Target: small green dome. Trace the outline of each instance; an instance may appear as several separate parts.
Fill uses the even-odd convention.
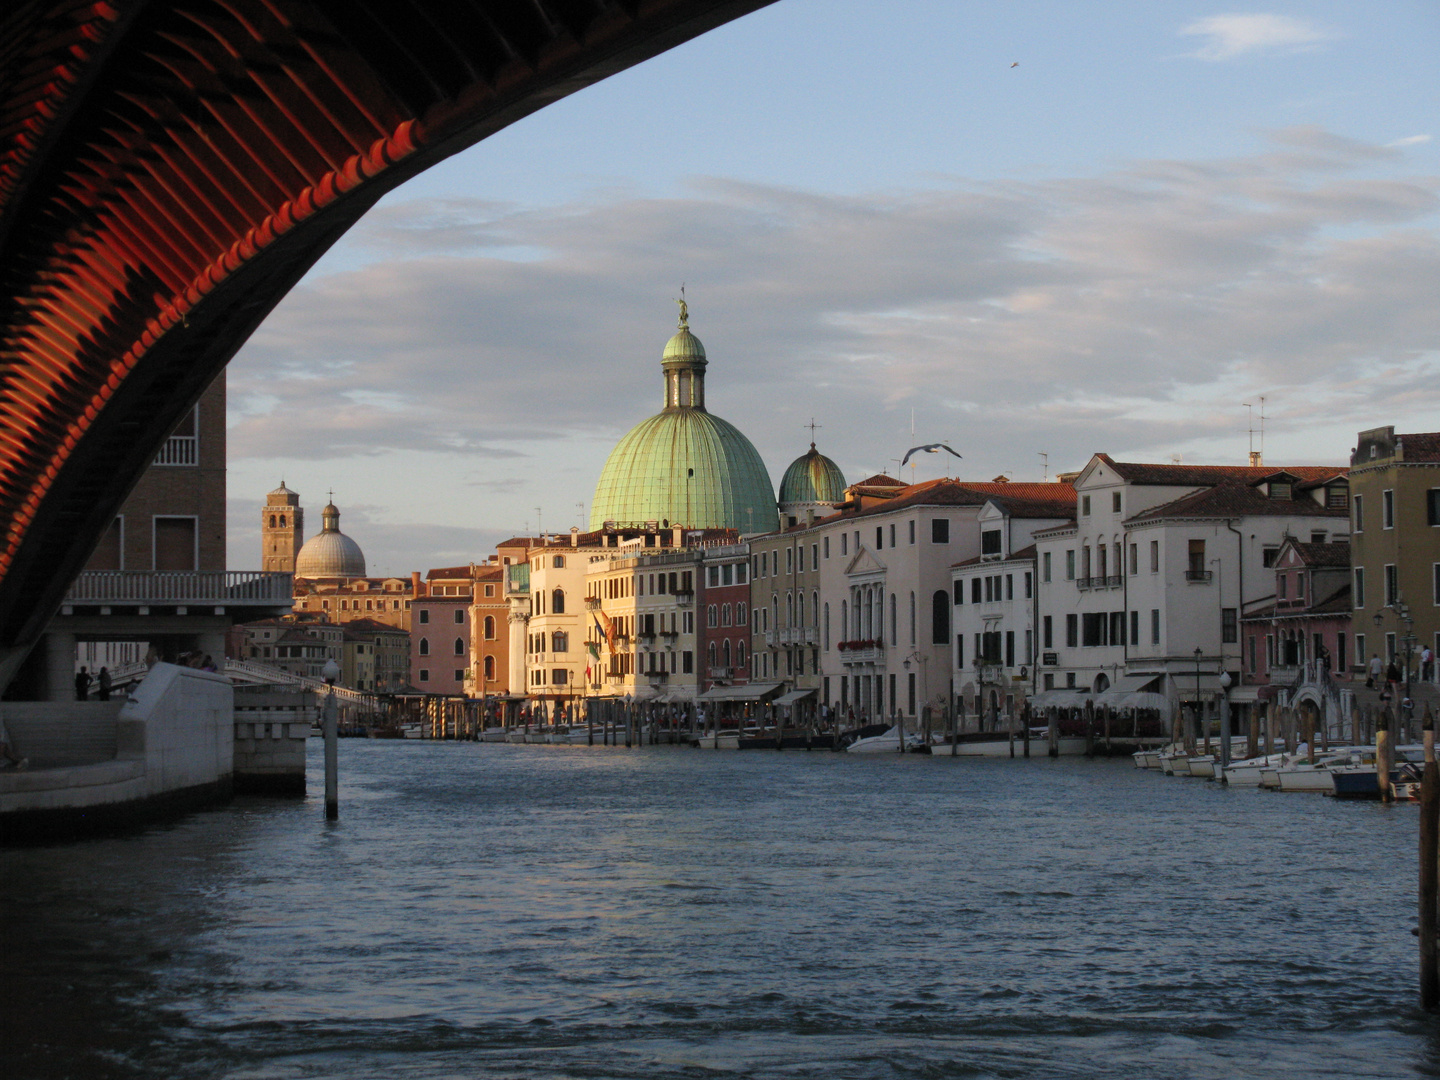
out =
[[[780,488],[779,502],[782,507],[797,504],[801,505],[814,503],[837,504],[843,501],[846,484],[842,473],[833,461],[817,451],[813,442],[808,452],[795,460],[785,472]]]
[[[706,355],[703,343],[686,327],[682,327],[666,344],[662,357],[662,364],[673,362],[706,362]]]

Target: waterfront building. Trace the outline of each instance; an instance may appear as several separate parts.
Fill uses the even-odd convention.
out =
[[[562,541],[547,542],[529,551],[529,615],[526,631],[526,682],[524,691],[531,700],[549,703],[552,715],[556,708],[570,706],[585,693],[586,652],[583,648],[587,618],[585,605],[587,565],[590,543],[582,545],[578,528]],[[584,540],[592,542],[597,538],[586,536]]]
[[[340,510],[331,502],[322,511],[323,530],[292,552],[302,534],[303,512],[299,495],[283,484],[269,495],[262,516],[262,560],[278,560],[275,568],[293,571],[293,612],[303,621],[321,621],[342,624],[355,620],[373,620],[408,632],[411,624],[410,608],[413,600],[420,593],[418,573],[409,578],[365,576],[366,560],[359,545],[339,529]]]
[[[822,540],[811,516],[808,522],[750,540],[752,616],[750,628],[753,678],[761,685],[779,684],[783,697],[799,692],[808,694],[807,703],[818,696],[827,702],[830,687],[821,674],[822,628],[829,610],[821,596],[820,564]]]
[[[414,598],[411,602],[411,638],[410,684],[422,692],[450,696],[465,695],[470,682],[472,611],[476,576],[485,566],[471,565],[430,570],[422,587],[418,573],[412,575]]]
[[[1115,462],[1106,454],[1096,454],[1074,480],[1078,512],[1073,523],[1036,532],[1041,646],[1041,704],[1075,705],[1091,697],[1099,703],[1125,704],[1120,695],[1145,692],[1161,693],[1169,701],[1210,700],[1220,691],[1219,672],[1227,672],[1235,686],[1230,698],[1239,705],[1256,699],[1255,689],[1240,686],[1241,652],[1238,617],[1248,606],[1273,596],[1273,563],[1286,536],[1297,535],[1318,543],[1348,532],[1345,469],[1336,467],[1209,466]]]
[[[638,424],[617,443],[604,464],[592,502],[590,529],[681,526],[692,529],[732,529],[744,534],[772,531],[778,522],[775,495],[766,467],[753,445],[735,426],[707,411],[705,403],[705,374],[708,363],[703,345],[689,330],[686,307],[682,301],[678,332],[666,344],[661,360],[665,390],[663,411]]]
[[[981,552],[951,567],[954,628],[952,680],[968,713],[994,716],[1034,693],[1037,660],[1036,563],[1035,533],[1068,523],[1075,510],[1074,488],[1064,482],[1042,487],[1028,498],[1020,492],[989,497],[976,517]]]
[[[473,601],[470,614],[471,646],[468,692],[473,697],[503,697],[512,692],[509,680],[509,637],[508,624],[509,604],[505,595],[505,578],[508,567],[495,561],[476,568],[473,577]]]
[[[1274,582],[1272,597],[1249,606],[1242,616],[1242,681],[1248,685],[1290,687],[1303,680],[1305,665],[1321,662],[1309,681],[1317,681],[1317,675],[1349,682],[1351,668],[1347,662],[1351,639],[1350,544],[1344,541],[1312,543],[1289,536],[1283,540],[1273,564]]]
[[[1412,680],[1419,676],[1417,656],[1424,645],[1440,656],[1440,432],[1398,434],[1389,426],[1360,432],[1351,458],[1350,475],[1353,497],[1351,547],[1354,618],[1353,664],[1361,668],[1374,654],[1412,669]],[[1432,663],[1429,678],[1438,682],[1440,663]]]
[[[704,657],[701,683],[702,691],[707,692],[717,688],[746,688],[752,683],[750,609],[751,598],[750,565],[751,547],[747,542],[704,547],[701,552],[703,593],[700,655]]]
[[[382,693],[399,693],[409,689],[411,641],[407,631],[373,619],[358,619],[347,622],[342,626],[347,657],[342,662],[342,684],[354,689]],[[362,675],[359,660],[363,657],[370,672]],[[355,662],[347,656],[352,646],[356,651]],[[365,686],[347,679],[365,680]],[[353,662],[355,666],[353,672],[350,667]]]
[[[318,679],[323,677],[324,665],[330,660],[343,665],[344,655],[344,631],[339,627],[320,622],[302,623],[288,617],[253,621],[236,628],[242,635],[241,653],[237,658],[277,669],[288,674]]]

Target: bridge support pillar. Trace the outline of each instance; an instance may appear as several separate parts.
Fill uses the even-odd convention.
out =
[[[74,700],[75,692],[75,679],[76,636],[70,632],[52,629],[46,632],[43,640],[45,667],[46,700],[55,702]]]

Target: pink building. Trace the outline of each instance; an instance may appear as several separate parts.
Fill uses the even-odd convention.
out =
[[[1352,643],[1351,628],[1350,549],[1348,542],[1307,543],[1288,536],[1275,554],[1275,594],[1247,612],[1242,620],[1242,676],[1245,684],[1292,686],[1300,680],[1302,666],[1319,659],[1332,678],[1348,679],[1347,650]]]

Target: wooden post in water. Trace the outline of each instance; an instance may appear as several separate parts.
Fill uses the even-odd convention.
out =
[[[1357,746],[1361,745],[1362,735],[1362,730],[1361,715],[1359,707],[1352,698],[1351,713],[1351,746]]]
[[[1422,779],[1419,833],[1419,885],[1418,889],[1419,919],[1420,981],[1422,1007],[1433,1012],[1440,1006],[1440,951],[1437,947],[1437,920],[1440,916],[1440,878],[1436,878],[1440,870],[1440,816],[1440,767],[1436,763],[1434,719],[1428,704],[1423,718],[1424,770]]]
[[[1252,702],[1247,709],[1248,719],[1247,742],[1246,753],[1247,759],[1259,756],[1260,740],[1260,720],[1258,703]]]
[[[1022,708],[1023,756],[1027,760],[1030,756],[1030,738],[1033,715],[1030,703],[1027,700]]]
[[[1058,708],[1050,705],[1047,709],[1048,727],[1047,733],[1048,743],[1048,756],[1053,758],[1058,757]]]
[[[1103,707],[1103,739],[1106,757],[1111,756],[1112,752],[1112,746],[1111,725],[1113,710],[1113,706],[1107,705]]]
[[[1095,748],[1094,711],[1093,700],[1086,700],[1084,708],[1085,738],[1085,754],[1086,758],[1093,757]]]
[[[1375,736],[1377,780],[1381,801],[1387,803],[1392,801],[1393,795],[1390,778],[1393,761],[1393,750],[1390,743],[1390,734],[1387,713],[1382,711],[1377,714]]]

